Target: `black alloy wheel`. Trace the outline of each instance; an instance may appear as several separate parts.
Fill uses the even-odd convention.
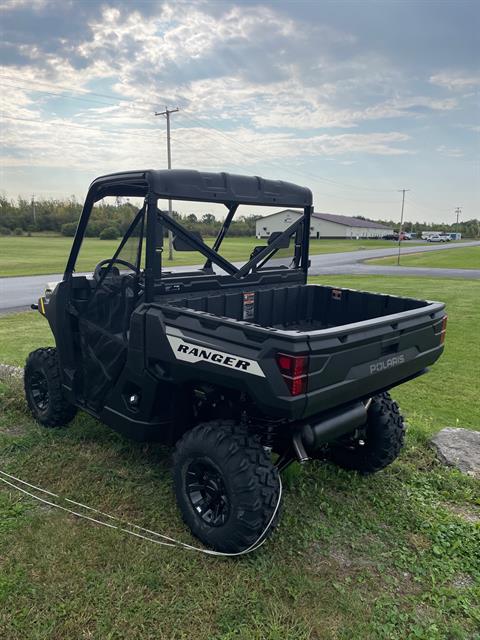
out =
[[[197,538],[217,551],[227,553],[238,553],[247,549],[271,533],[277,521],[280,486],[278,471],[272,463],[270,452],[263,447],[259,439],[248,431],[247,427],[228,420],[217,420],[201,424],[189,431],[177,442],[173,460],[173,475],[176,497],[183,519]]]
[[[47,410],[49,402],[49,395],[47,378],[41,370],[37,370],[31,375],[30,384],[30,392],[32,400],[35,406],[40,412],[44,412]]]
[[[187,469],[186,476],[186,491],[193,508],[205,523],[211,526],[217,527],[223,525],[228,518],[230,510],[230,503],[222,476],[219,470],[214,466],[212,462],[206,459],[192,461]]]

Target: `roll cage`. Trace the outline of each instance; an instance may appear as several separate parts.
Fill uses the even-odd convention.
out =
[[[146,230],[144,285],[146,303],[153,301],[155,286],[162,278],[162,258],[164,230],[171,230],[174,235],[206,258],[202,273],[213,274],[213,263],[234,279],[239,280],[257,268],[261,268],[282,246],[286,239],[295,234],[295,244],[292,268],[302,271],[306,277],[309,264],[308,256],[312,195],[309,189],[291,183],[226,173],[210,173],[191,170],[149,170],[145,171],[116,173],[97,178],[89,187],[64,274],[64,281],[71,279],[94,204],[106,196],[144,197],[144,204],[132,221],[112,260],[117,257],[140,217]],[[303,209],[303,214],[283,232],[274,235],[267,246],[259,248],[243,266],[238,267],[218,253],[238,208],[241,204],[246,205]],[[227,214],[212,248],[157,206],[159,199],[222,203],[227,209]]]

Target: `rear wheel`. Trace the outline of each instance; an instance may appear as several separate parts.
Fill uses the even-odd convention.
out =
[[[347,443],[332,445],[330,450],[329,459],[340,467],[350,470],[355,470],[364,474],[369,474],[382,470],[394,461],[398,456],[404,443],[405,425],[397,404],[388,393],[383,393],[373,397],[368,410],[367,422],[363,434],[358,438]]]
[[[255,438],[249,434],[246,428],[229,421],[214,421],[200,425],[185,434],[177,444],[173,460],[174,485],[178,504],[184,520],[194,535],[204,543],[221,552],[236,553],[245,550],[258,540],[272,519],[279,498],[279,482],[278,473],[270,459],[270,455]]]
[[[35,419],[41,424],[48,427],[59,427],[68,424],[74,417],[77,411],[76,407],[67,402],[63,394],[57,357],[56,349],[51,347],[38,349],[30,353],[27,359],[24,372],[24,385],[27,404]]]

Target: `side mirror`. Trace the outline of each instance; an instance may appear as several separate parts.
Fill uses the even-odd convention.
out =
[[[279,246],[276,248],[288,248],[290,245],[290,241],[291,237],[289,236],[285,236]],[[272,244],[281,234],[282,236],[282,232],[272,232],[268,239],[268,245]]]
[[[179,236],[174,236],[173,242],[173,246],[176,251],[197,251],[197,249],[187,242],[183,237]],[[203,242],[201,234],[194,231],[189,233],[201,242]]]

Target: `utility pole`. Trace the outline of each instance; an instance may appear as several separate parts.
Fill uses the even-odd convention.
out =
[[[457,206],[456,210],[455,208],[456,220],[456,224],[457,232],[459,232],[459,218],[462,212],[462,208],[459,206]]]
[[[32,212],[34,225],[36,228],[36,207],[35,198],[35,194],[32,194]]]
[[[171,151],[170,128],[170,115],[179,111],[178,107],[170,111],[166,105],[165,111],[161,112],[155,112],[154,116],[165,116],[167,124],[167,157],[168,169],[171,169]],[[173,261],[173,235],[171,230],[169,228],[168,234],[169,246],[169,250],[168,259]],[[169,198],[169,215],[172,216],[172,202]]]
[[[397,190],[402,193],[402,199],[401,216],[399,232],[398,243],[398,247],[397,266],[401,265],[400,264],[401,241],[402,232],[403,226],[404,213],[405,193],[411,190],[407,189]]]

